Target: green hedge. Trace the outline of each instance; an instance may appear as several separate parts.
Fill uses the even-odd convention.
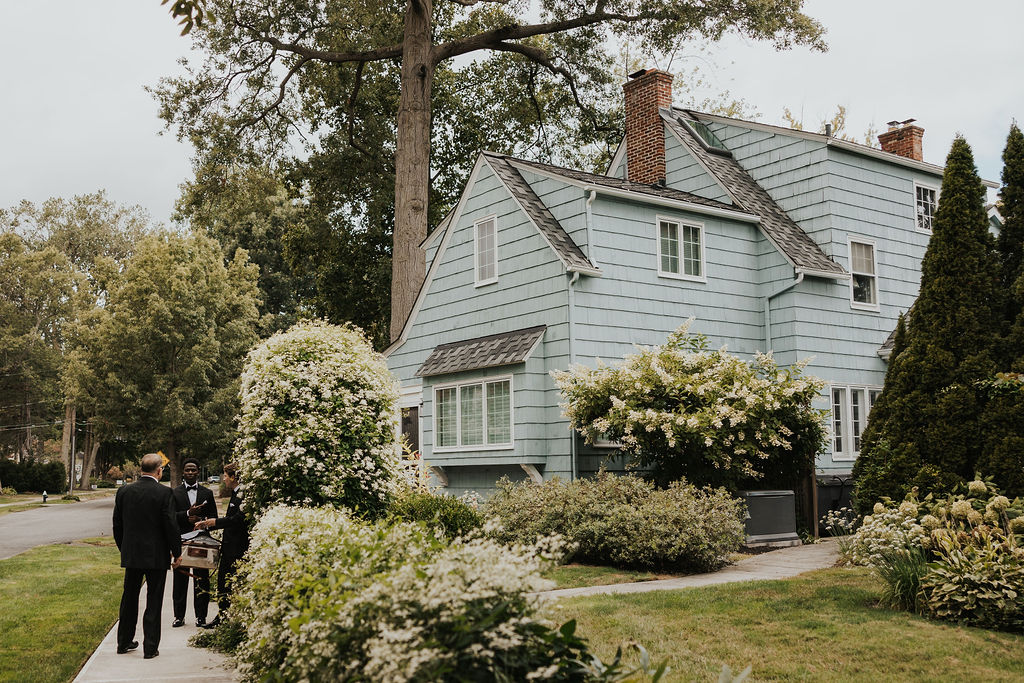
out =
[[[661,490],[649,482],[634,476],[617,476],[602,472],[595,478],[564,482],[555,479],[536,486],[531,483],[514,484],[505,479],[499,482],[497,491],[487,504],[486,512],[502,521],[502,528],[494,534],[504,542],[532,543],[539,536],[558,533],[576,550],[570,558],[583,563],[647,569],[661,569],[685,572],[704,572],[717,569],[727,563],[729,554],[737,550],[744,539],[742,502],[732,497],[723,489],[701,489],[681,481]]]
[[[443,495],[436,495],[428,492],[410,491],[399,497],[391,507],[391,517],[400,521],[424,522],[429,528],[441,530],[446,538],[452,539],[469,533],[481,527],[483,522],[483,516],[476,510],[457,498]]]
[[[32,461],[20,463],[5,459],[0,461],[0,482],[5,487],[12,487],[20,493],[46,491],[52,494],[67,489],[67,472],[64,464],[59,462],[43,463]]]

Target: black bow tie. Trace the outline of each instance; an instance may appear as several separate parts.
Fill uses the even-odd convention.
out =
[[[186,491],[193,490],[197,490],[197,485],[190,485],[192,486],[186,485]]]

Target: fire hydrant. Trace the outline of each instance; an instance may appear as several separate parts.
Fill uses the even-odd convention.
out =
[[[47,501],[48,495],[46,491],[44,490],[42,494],[42,498],[44,503],[48,502]]]

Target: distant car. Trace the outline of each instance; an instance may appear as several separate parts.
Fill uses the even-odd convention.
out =
[[[208,478],[208,482],[211,483],[219,483],[221,478],[217,475],[213,475]]]

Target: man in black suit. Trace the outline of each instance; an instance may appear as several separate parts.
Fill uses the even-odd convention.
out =
[[[213,492],[208,488],[198,484],[199,462],[191,457],[183,461],[183,484],[175,488],[173,492],[177,511],[176,515],[182,542],[200,535],[208,535],[205,531],[195,530],[195,523],[209,517],[217,518],[217,508]],[[194,578],[194,610],[196,618],[196,625],[201,627],[205,625],[210,598],[210,586],[209,569],[199,568],[191,568],[191,574]],[[190,575],[183,568],[173,572],[172,591],[172,599],[174,615],[173,627],[183,626],[187,605],[188,586]]]
[[[123,654],[138,648],[138,641],[134,640],[138,618],[139,595],[144,578],[147,585],[146,607],[143,617],[144,643],[143,650],[145,659],[157,657],[161,628],[160,624],[163,595],[168,567],[177,567],[180,562],[181,546],[172,491],[159,483],[163,468],[163,456],[156,453],[144,455],[140,463],[142,473],[137,482],[120,488],[116,493],[113,517],[113,536],[121,554],[121,565],[125,570],[117,633],[117,654]]]
[[[224,517],[197,522],[196,528],[201,529],[219,528],[224,530],[222,542],[218,574],[218,602],[219,612],[216,618],[207,624],[207,628],[216,627],[221,621],[221,614],[230,606],[230,596],[228,590],[228,580],[235,575],[238,561],[243,557],[249,546],[249,522],[242,508],[242,489],[236,465],[227,463],[224,467],[222,478],[224,485],[231,490],[231,496]]]

